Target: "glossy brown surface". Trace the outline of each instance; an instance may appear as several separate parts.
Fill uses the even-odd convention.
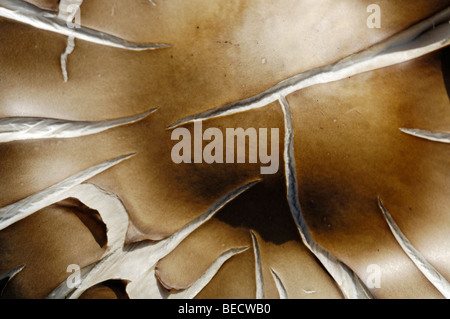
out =
[[[256,110],[204,122],[202,127],[280,128],[280,169],[276,175],[259,175],[260,164],[174,164],[169,156],[174,143],[167,127],[178,119],[254,95],[293,75],[334,62],[368,47],[399,32],[449,5],[450,1],[340,1],[235,1],[158,1],[156,7],[144,1],[86,0],[81,7],[81,25],[110,33],[131,41],[172,43],[173,47],[157,51],[133,52],[105,47],[76,40],[76,48],[68,59],[69,83],[63,83],[59,60],[67,42],[65,37],[0,18],[0,117],[34,116],[75,120],[101,120],[133,115],[158,106],[158,111],[137,123],[83,138],[27,141],[0,144],[0,206],[4,206],[52,185],[73,174],[107,159],[135,152],[136,156],[89,181],[120,197],[134,225],[152,239],[164,238],[201,214],[222,195],[251,180],[262,178],[262,182],[225,207],[216,217],[192,234],[173,252],[157,264],[157,275],[167,287],[186,288],[223,252],[232,247],[252,246],[249,230],[255,230],[261,247],[266,295],[275,299],[278,295],[269,268],[275,268],[292,298],[341,298],[335,284],[301,242],[286,201],[282,153],[283,115],[277,102]],[[450,152],[448,145],[425,141],[400,133],[400,127],[450,131],[450,106],[442,69],[442,51],[415,60],[334,82],[306,88],[287,97],[292,109],[295,128],[295,150],[301,202],[307,222],[315,239],[354,270],[365,281],[367,265],[378,264],[383,270],[382,287],[371,291],[378,298],[437,298],[441,297],[403,252],[389,230],[377,205],[377,196],[381,197],[404,233],[416,247],[446,278],[450,278],[449,260]],[[101,256],[103,249],[74,208],[54,205],[0,232],[0,273],[24,263],[26,267],[8,286],[4,297],[42,298],[67,277],[66,269],[69,264],[87,265]],[[253,298],[255,293],[254,258],[251,249],[229,260],[198,297],[213,298]],[[376,2],[382,9],[382,29],[368,29],[366,6]],[[109,285],[87,293],[84,297],[121,297]],[[55,1],[37,1],[45,9],[55,9]]]

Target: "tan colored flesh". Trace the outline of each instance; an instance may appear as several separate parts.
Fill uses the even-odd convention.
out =
[[[387,38],[449,6],[449,1],[360,1],[349,1],[333,7],[333,1],[281,1],[269,4],[265,1],[159,1],[157,6],[138,1],[132,6],[121,1],[101,0],[83,2],[82,24],[137,42],[151,41],[176,44],[162,51],[129,52],[78,41],[76,50],[70,55],[70,77],[68,83],[61,81],[60,56],[66,45],[66,37],[0,19],[0,117],[40,117],[84,121],[102,121],[141,113],[158,105],[161,109],[142,121],[81,138],[26,141],[0,144],[1,208],[53,185],[86,168],[118,155],[137,152],[137,156],[93,178],[91,182],[120,197],[134,225],[149,238],[158,240],[166,237],[199,215],[219,198],[238,186],[260,177],[258,165],[176,165],[171,162],[170,151],[173,144],[167,127],[181,118],[255,95],[296,74],[335,62]],[[449,200],[449,149],[447,144],[430,142],[401,132],[400,128],[420,128],[436,131],[448,131],[450,120],[449,101],[443,79],[440,51],[414,60],[338,81],[306,88],[287,96],[294,117],[296,166],[301,201],[306,221],[315,240],[352,268],[364,282],[368,278],[367,265],[378,264],[383,270],[381,287],[370,290],[378,298],[441,298],[439,292],[427,281],[403,252],[391,234],[377,207],[378,195],[387,203],[399,227],[445,278],[450,278],[448,266]],[[327,275],[301,242],[286,203],[283,164],[281,159],[279,172],[273,176],[265,176],[262,182],[215,217],[158,263],[159,276],[168,287],[187,288],[228,248],[252,246],[248,230],[254,229],[261,250],[265,297],[279,297],[270,269],[274,269],[283,283],[290,298],[342,298],[333,280]],[[69,209],[51,206],[3,230],[0,234],[1,273],[25,262],[28,266],[11,281],[4,294],[15,297],[44,297],[67,277],[66,267],[73,262],[85,266],[101,257],[104,252],[89,230]],[[197,297],[235,297],[252,298],[256,295],[254,255],[251,249],[230,259]],[[283,142],[283,114],[276,102],[265,108],[205,122],[203,127],[278,127]],[[367,29],[366,24],[368,2],[381,4],[382,29]],[[41,3],[42,7],[52,8],[51,2]],[[84,296],[96,297],[94,289]],[[342,11],[349,17],[342,21]]]

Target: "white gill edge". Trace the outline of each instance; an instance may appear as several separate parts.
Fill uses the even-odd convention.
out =
[[[279,100],[284,114],[285,124],[285,145],[284,150],[285,174],[288,202],[292,214],[300,234],[302,240],[305,245],[318,259],[338,285],[345,298],[352,299],[361,299],[372,298],[371,293],[357,275],[351,269],[336,258],[331,253],[321,246],[314,240],[304,219],[298,193],[298,185],[296,173],[294,150],[294,133],[292,116],[289,104],[284,96],[279,96]]]
[[[54,185],[7,206],[0,208],[0,230],[5,228],[52,204],[67,198],[67,192],[74,187],[112,167],[135,155],[133,154],[122,156],[109,160],[103,162],[73,175],[62,181]]]
[[[74,138],[94,134],[120,126],[135,123],[145,118],[157,110],[157,108],[155,108],[136,115],[109,120],[97,121],[72,121],[60,119],[25,117],[20,117],[0,118],[0,143],[22,140],[44,139],[51,138]]]
[[[287,291],[281,279],[277,273],[272,267],[271,269],[271,273],[273,278],[276,285],[277,290],[279,294],[279,298],[282,299],[288,299]]]
[[[437,132],[429,131],[425,130],[415,129],[400,128],[401,131],[406,134],[414,136],[420,138],[436,142],[445,143],[450,144],[450,133],[442,132]]]
[[[57,17],[69,23],[73,22],[73,21],[77,15],[80,15],[80,7],[83,1],[84,0],[61,0],[59,6],[59,11]],[[62,54],[60,60],[61,66],[64,82],[68,82],[68,78],[67,61],[68,57],[73,51],[75,47],[75,40],[74,36],[69,36],[67,40],[66,50]]]
[[[193,299],[212,279],[217,273],[225,262],[229,260],[230,258],[247,250],[248,246],[243,248],[232,248],[221,254],[205,272],[197,281],[188,288],[184,290],[175,292],[169,294],[167,298],[170,299]]]
[[[26,265],[22,265],[12,269],[1,274],[0,275],[0,295],[1,297],[5,289],[8,284],[12,279],[15,276],[21,271],[22,271],[25,266]]]
[[[158,261],[165,257],[171,252],[188,236],[199,227],[209,220],[223,207],[228,203],[254,185],[260,181],[253,181],[237,188],[233,191],[222,197],[211,206],[207,211],[184,226],[179,230],[170,236],[162,240],[156,242],[152,241],[144,241],[130,244],[113,251],[95,264],[88,270],[84,276],[80,286],[71,290],[66,288],[67,284],[63,281],[48,298],[77,298],[86,290],[95,285],[110,279],[117,279],[124,280],[129,282],[126,288],[128,294],[130,298],[168,298],[155,277],[155,267]],[[225,262],[224,258],[231,257],[231,255],[225,254],[216,263],[212,265],[213,269],[219,264]],[[201,280],[189,293],[198,288],[201,283],[205,283],[207,277],[203,277]],[[230,251],[229,254],[236,253],[238,251]],[[207,276],[211,275],[211,269]]]
[[[256,290],[256,299],[264,299],[264,288],[263,275],[262,268],[261,255],[259,246],[258,241],[255,234],[251,230],[251,236],[253,245],[253,249],[255,262],[255,268]]]
[[[399,244],[408,257],[412,260],[415,265],[430,282],[446,299],[450,299],[450,283],[427,261],[420,252],[416,249],[402,232],[394,220],[391,215],[382,202],[381,198],[378,198],[378,204],[392,233]]]
[[[0,16],[12,20],[29,25],[33,27],[47,31],[53,32],[104,46],[136,51],[153,50],[171,46],[169,44],[157,43],[145,43],[141,44],[128,41],[110,34],[88,28],[83,26],[75,27],[63,20],[59,18],[57,14],[41,9],[21,0],[0,0]]]
[[[167,129],[172,129],[178,126],[195,121],[199,121],[229,115],[263,107],[278,100],[279,95],[285,96],[307,87],[337,81],[355,75],[412,60],[440,49],[450,44],[450,6],[444,10],[396,35],[365,50],[345,58],[333,64],[321,67],[293,76],[254,96],[183,118],[170,125]]]

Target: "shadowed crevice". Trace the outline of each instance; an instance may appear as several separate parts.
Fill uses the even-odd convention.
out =
[[[98,211],[90,208],[82,203],[77,199],[73,198],[69,198],[56,204],[56,205],[60,207],[69,208],[80,220],[89,230],[100,247],[104,248],[107,243],[107,230],[106,225],[103,221]]]
[[[79,297],[79,299],[130,299],[126,291],[126,287],[129,282],[122,280],[108,280],[90,288]]]
[[[282,244],[289,241],[300,241],[296,227],[289,212],[289,208],[286,201],[286,193],[283,187],[283,181],[281,177],[277,177],[261,181],[261,182],[226,206],[215,218],[234,227],[240,227],[248,229],[253,229],[263,240],[277,244]]]

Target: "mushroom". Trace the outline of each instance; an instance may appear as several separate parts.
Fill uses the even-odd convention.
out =
[[[449,297],[448,243],[450,195],[449,135],[450,129],[449,85],[450,1],[340,1],[239,1],[199,0],[131,1],[101,0],[76,2],[80,28],[70,28],[73,17],[64,10],[71,1],[0,0],[0,179],[0,266],[4,298],[45,298],[50,297],[109,298],[444,298]],[[172,132],[181,127],[193,137],[200,122],[204,131],[226,132],[227,128],[279,129],[278,139],[245,146],[245,160],[174,163]],[[272,144],[279,143],[279,171],[261,175],[262,157],[253,162],[248,159],[252,147],[268,155]],[[78,275],[79,283],[72,286],[69,281]]]

